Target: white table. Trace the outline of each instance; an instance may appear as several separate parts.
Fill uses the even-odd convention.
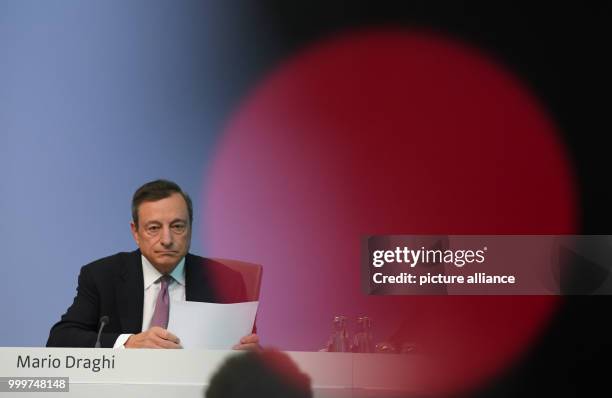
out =
[[[202,398],[210,378],[228,355],[234,355],[237,351],[191,350],[126,350],[71,348],[0,348],[0,377],[69,377],[69,393],[47,392],[42,397],[60,396],[117,398],[122,397],[193,397]],[[426,364],[425,358],[413,355],[333,353],[316,352],[287,352],[303,371],[311,377],[314,394],[316,398],[339,397],[367,397],[424,395],[419,392],[417,376]],[[40,397],[39,392],[1,392],[0,396]],[[94,359],[106,359],[105,364],[110,367],[95,372],[92,368]]]

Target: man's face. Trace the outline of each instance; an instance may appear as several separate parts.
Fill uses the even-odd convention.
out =
[[[164,274],[171,272],[182,258],[186,255],[189,249],[191,237],[191,228],[187,206],[183,197],[178,193],[174,193],[170,196],[160,200],[141,203],[138,209],[139,225],[131,224],[132,234],[142,253],[158,271]]]

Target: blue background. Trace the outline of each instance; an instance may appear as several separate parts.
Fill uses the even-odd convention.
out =
[[[233,2],[157,1],[1,1],[0,6],[0,167],[3,173],[0,201],[0,282],[0,346],[44,346],[51,326],[67,308],[75,294],[76,280],[80,266],[103,256],[136,248],[129,231],[131,194],[144,182],[161,177],[175,180],[192,196],[196,205],[192,252],[203,254],[206,248],[201,245],[198,209],[210,156],[236,94],[242,90],[258,64],[257,59],[265,48],[266,28],[252,29],[253,23],[258,23],[257,12],[241,4],[239,10]]]

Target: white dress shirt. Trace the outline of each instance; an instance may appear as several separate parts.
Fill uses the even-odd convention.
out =
[[[144,284],[143,317],[142,327],[141,331],[148,330],[154,313],[156,301],[161,288],[160,279],[162,275],[149,261],[147,258],[141,255]],[[184,267],[185,261],[184,257],[169,275],[173,278],[168,287],[168,292],[170,300],[179,301],[185,301],[186,297],[185,288],[185,271]],[[121,334],[114,343],[114,348],[125,348],[124,344],[132,334]]]

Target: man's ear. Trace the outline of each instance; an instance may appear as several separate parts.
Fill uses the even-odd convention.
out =
[[[137,228],[134,222],[132,220],[130,223],[131,232],[134,239],[138,246],[139,246],[139,240]]]

